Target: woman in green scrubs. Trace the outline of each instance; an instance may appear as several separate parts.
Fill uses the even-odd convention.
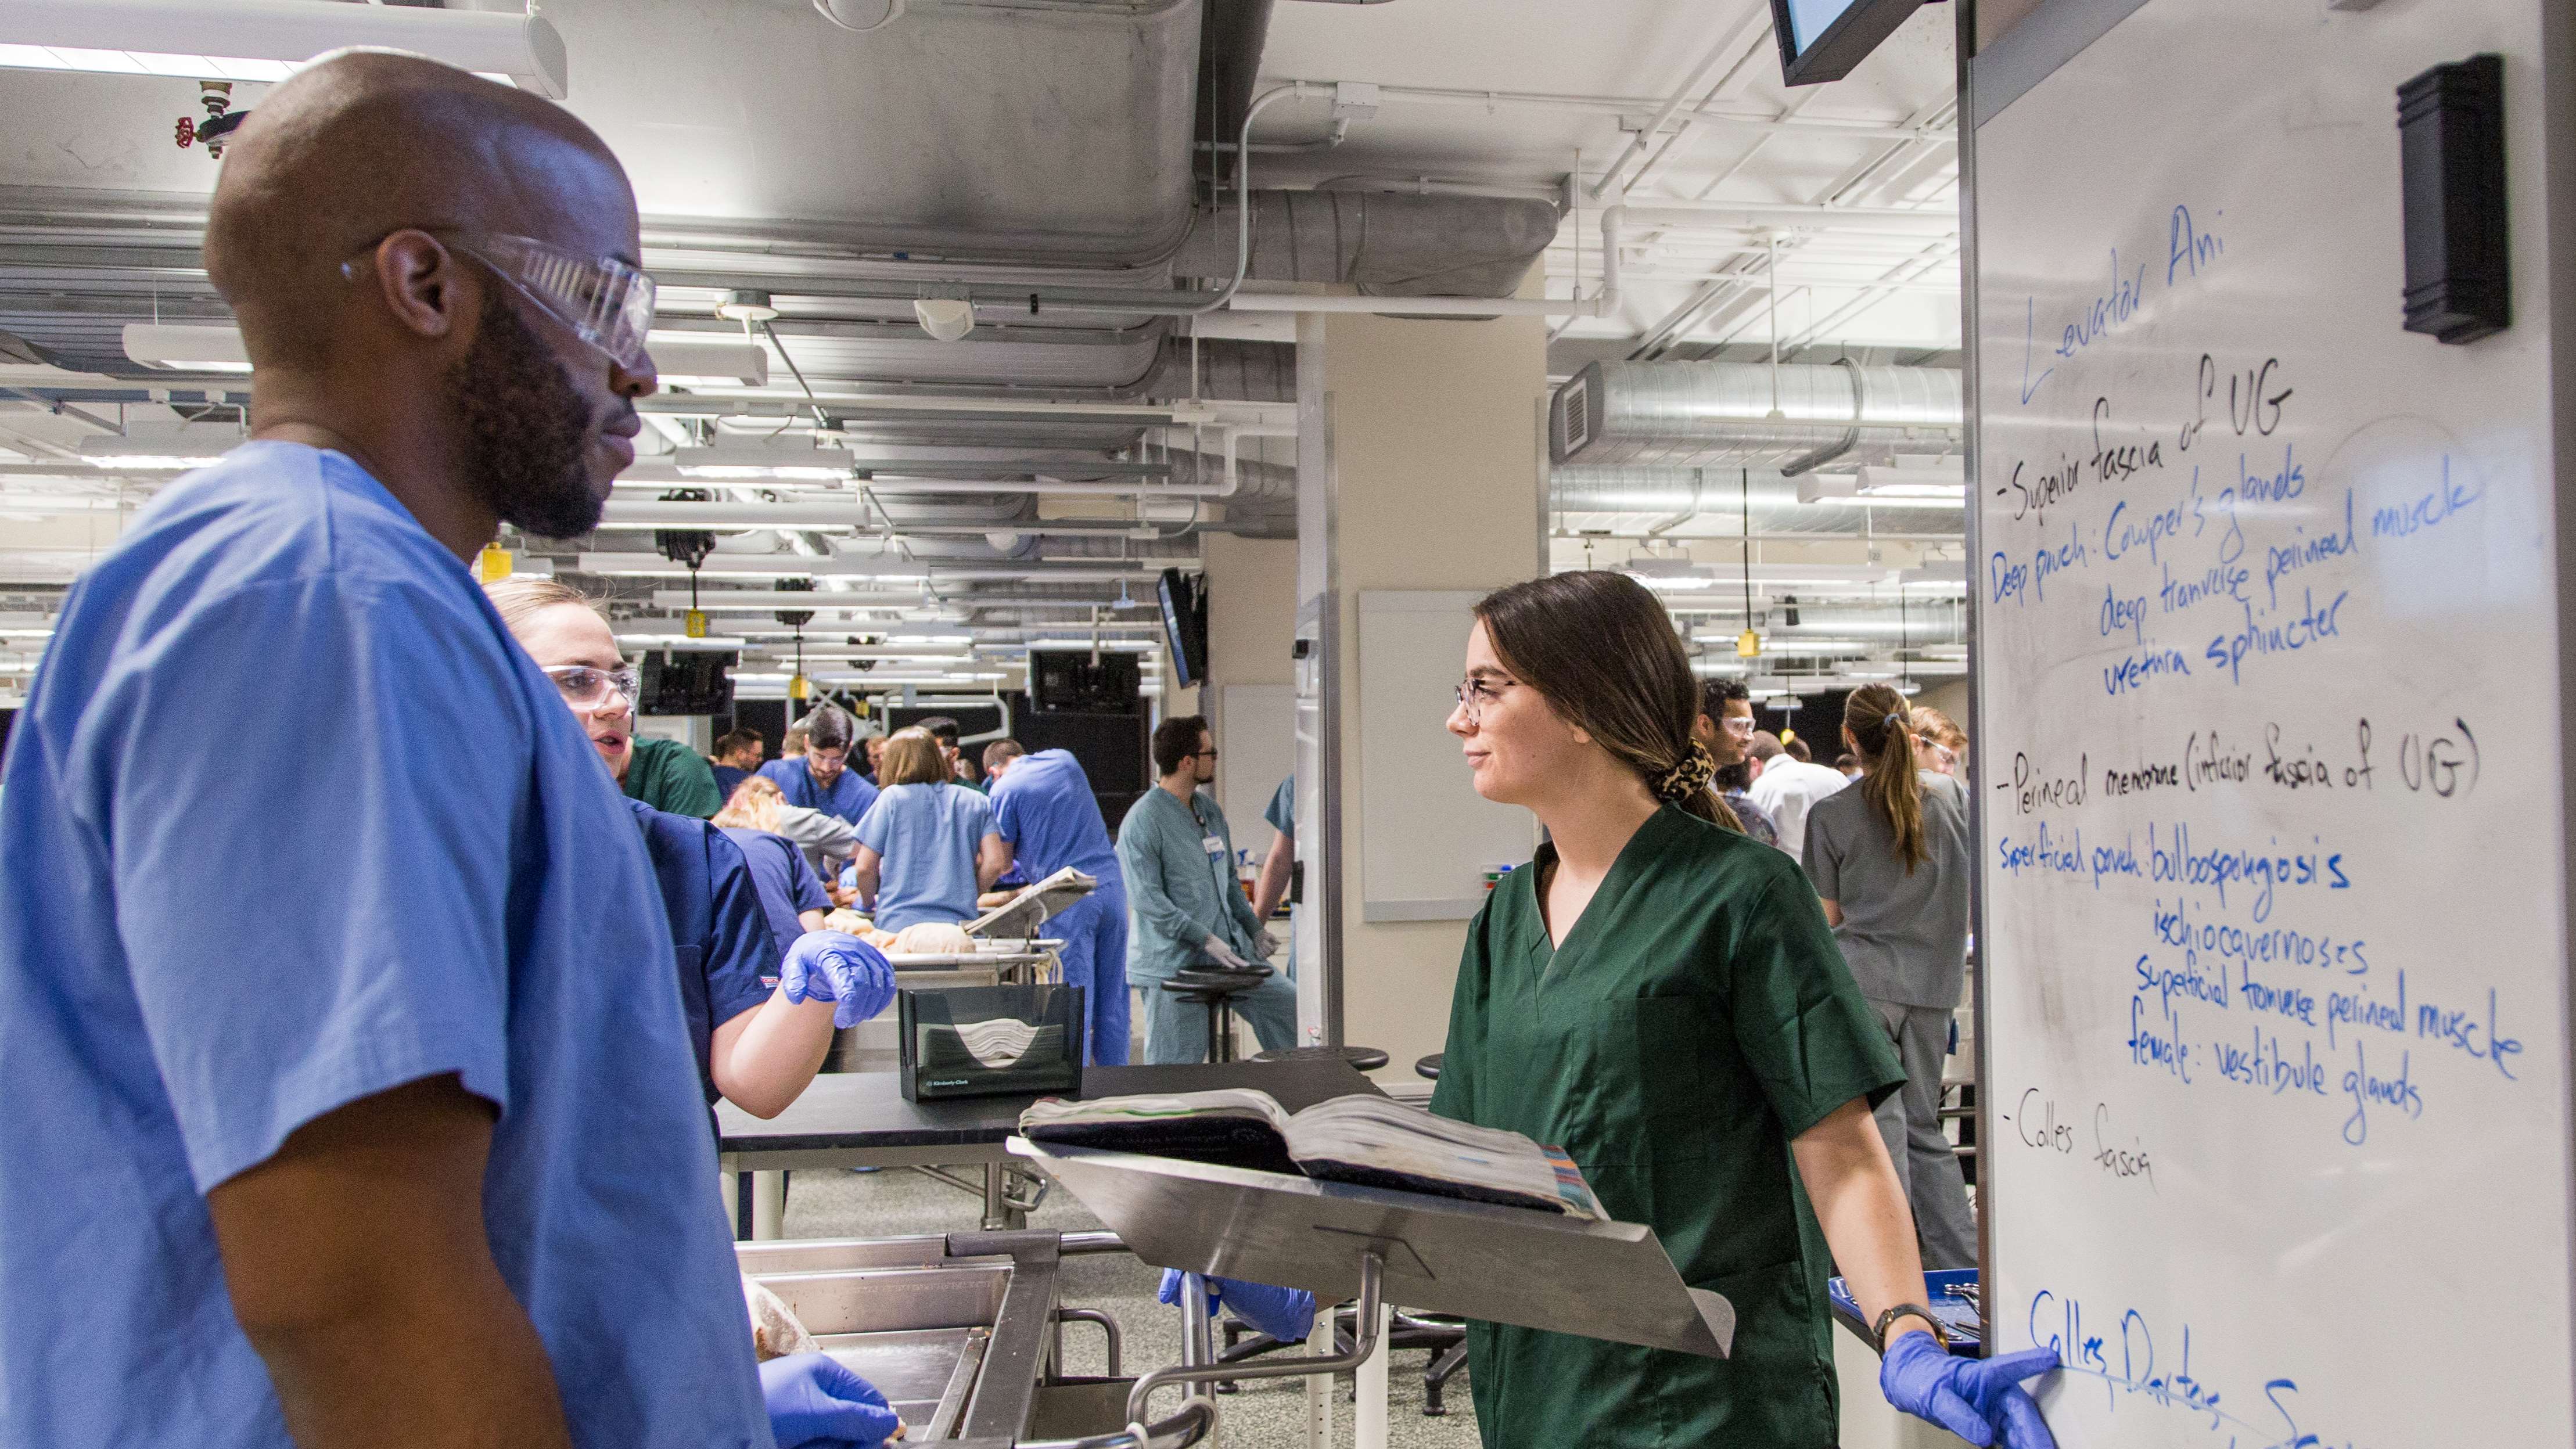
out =
[[[2056,1364],[2047,1350],[1988,1362],[1951,1358],[1932,1336],[1912,1221],[1870,1109],[1905,1079],[1793,859],[1720,825],[1708,754],[1690,736],[1697,700],[1689,664],[1662,605],[1626,575],[1592,571],[1546,577],[1499,591],[1478,604],[1451,732],[1459,737],[1482,797],[1531,809],[1550,839],[1498,888],[1469,930],[1433,1112],[1564,1147],[1614,1218],[1651,1225],[1687,1282],[1723,1293],[1739,1314],[1731,1357],[1723,1361],[1511,1326],[1471,1324],[1468,1365],[1484,1444],[1538,1449],[1723,1445],[1730,1449],[1827,1449],[1839,1420],[1824,1280],[1836,1262],[1886,1343],[1889,1400],[1979,1443],[2034,1449],[2052,1442],[2020,1380]]]

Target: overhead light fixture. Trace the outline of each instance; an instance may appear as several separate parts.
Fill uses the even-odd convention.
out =
[[[770,322],[780,315],[770,293],[760,290],[738,289],[727,292],[724,299],[717,303],[714,310],[718,317],[747,324]]]
[[[84,439],[79,446],[80,461],[103,471],[182,471],[211,465],[219,461],[234,439],[225,439],[225,446],[216,446],[213,438],[202,435],[184,436],[178,430],[146,431],[138,429],[122,437],[99,437]]]
[[[0,13],[0,67],[206,80],[282,82],[305,64],[340,49],[363,48],[410,52],[557,100],[569,94],[565,43],[549,21],[535,14],[372,5],[323,5],[310,0],[231,0],[220,6],[195,0],[12,0]]]
[[[1805,654],[1865,653],[1880,646],[1856,639],[1828,638],[1802,638],[1775,634],[1765,636],[1764,647],[1766,652],[1792,655]],[[1692,635],[1693,643],[1712,645],[1734,642],[1737,636],[1710,633]]]
[[[972,302],[962,296],[932,296],[917,299],[914,303],[915,318],[924,332],[939,341],[950,342],[961,340],[974,330],[976,319]]]
[[[854,471],[845,454],[814,447],[764,447],[756,444],[726,443],[710,447],[679,448],[674,455],[674,467],[683,478],[706,480],[766,480],[838,481],[848,479]]]
[[[249,373],[252,365],[238,328],[224,324],[131,323],[122,327],[123,352],[136,363],[151,368],[192,372]],[[648,342],[661,381],[686,385],[766,386],[769,376],[767,351],[756,343],[680,338]]]
[[[153,323],[132,323],[122,327],[123,352],[134,362],[152,368],[202,372],[250,373],[252,366],[239,330],[229,325],[169,325]]]
[[[719,385],[766,386],[770,378],[768,350],[754,342],[705,340],[695,336],[659,342],[648,338],[648,348],[661,383],[693,386]]]
[[[877,559],[852,559],[789,555],[736,555],[719,553],[698,574],[702,579],[772,581],[783,578],[844,578],[919,585],[927,580],[926,570],[916,567],[908,571]],[[607,577],[687,577],[689,570],[654,553],[592,553],[580,554],[577,566],[581,571]],[[831,595],[814,596],[826,608]]]

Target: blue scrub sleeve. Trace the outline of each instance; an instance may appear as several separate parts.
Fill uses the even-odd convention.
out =
[[[854,824],[854,834],[858,842],[882,856],[886,855],[893,807],[888,803],[886,793],[880,792]]]
[[[1862,997],[1813,895],[1784,858],[1775,879],[1750,900],[1728,961],[1731,1013],[1738,1046],[1791,1140],[1857,1097],[1873,1108],[1905,1083],[1905,1075],[1877,1015]]]
[[[1164,861],[1177,847],[1167,843],[1156,814],[1139,819],[1137,813],[1148,809],[1150,800],[1140,800],[1131,810],[1116,846],[1132,914],[1138,925],[1160,939],[1195,947],[1205,940],[1210,930],[1193,919],[1172,900],[1164,872]],[[1201,850],[1194,838],[1186,846],[1194,854]]]
[[[720,1027],[734,1017],[765,1004],[775,988],[763,982],[764,975],[774,981],[780,975],[781,948],[770,928],[750,870],[740,848],[717,829],[705,831],[713,904],[708,939],[700,958],[708,994],[710,1027]]]
[[[800,913],[809,910],[830,911],[831,903],[819,878],[800,850],[787,851],[790,866],[790,898],[794,909]]]
[[[992,817],[992,831],[1016,849],[1020,843],[1023,826],[1021,819],[1024,808],[1021,803],[1022,791],[1012,789],[1007,775],[1000,781],[995,783],[987,795]]]
[[[1294,775],[1281,781],[1264,813],[1265,820],[1283,835],[1294,838]]]
[[[134,628],[162,635],[129,651],[132,668],[104,684],[70,760],[70,799],[107,802],[108,818],[86,820],[118,885],[116,922],[151,1051],[172,1102],[194,1182],[202,1193],[272,1156],[296,1128],[351,1102],[427,1076],[457,1073],[467,1089],[507,1110],[508,916],[514,828],[536,805],[525,793],[531,724],[518,668],[484,621],[427,590],[392,583],[361,587],[323,576],[256,584],[170,621],[136,620]]]

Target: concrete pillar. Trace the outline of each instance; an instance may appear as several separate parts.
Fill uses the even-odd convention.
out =
[[[1237,845],[1260,860],[1270,848],[1271,832],[1261,817],[1281,779],[1293,769],[1292,639],[1296,609],[1297,543],[1292,539],[1260,539],[1210,532],[1201,536],[1209,590],[1209,679],[1198,693],[1198,711],[1208,717],[1220,757],[1216,794],[1233,828]]]
[[[1369,895],[1361,812],[1454,804],[1456,792],[1473,792],[1462,760],[1448,773],[1432,765],[1397,798],[1363,800],[1358,596],[1367,591],[1483,591],[1535,576],[1544,566],[1544,320],[1426,321],[1353,314],[1309,314],[1299,317],[1299,639],[1299,842],[1308,888],[1297,931],[1300,961],[1324,961],[1324,971],[1301,970],[1301,1020],[1315,1038],[1388,1050],[1387,1085],[1417,1084],[1411,1064],[1442,1047],[1468,910],[1449,918],[1365,921],[1361,907]],[[1422,703],[1423,682],[1409,676],[1404,710],[1378,713],[1384,727],[1441,739],[1444,711]],[[1413,672],[1433,671],[1443,697],[1460,667],[1466,633],[1461,621],[1455,651],[1429,648]]]

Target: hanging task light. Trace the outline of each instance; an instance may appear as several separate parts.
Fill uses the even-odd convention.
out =
[[[1751,562],[1752,536],[1750,530],[1749,491],[1749,469],[1740,469],[1742,565],[1746,626],[1737,639],[1736,651],[1739,658],[1749,660],[1761,655],[1761,639],[1754,627],[1751,582]]]

